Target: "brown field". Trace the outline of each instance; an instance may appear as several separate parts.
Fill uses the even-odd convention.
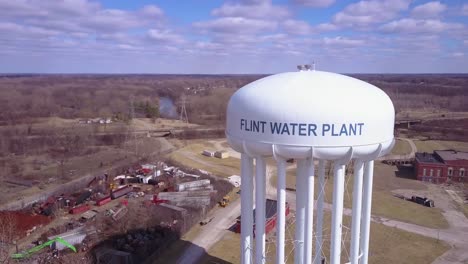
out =
[[[450,141],[427,140],[414,140],[414,142],[417,148],[418,152],[426,152],[431,153],[435,150],[444,150],[451,149],[461,151],[468,151],[468,142]]]
[[[104,173],[111,169],[128,166],[136,161],[158,158],[162,147],[160,141],[141,133],[139,137],[132,131],[167,130],[190,127],[224,127],[226,108],[230,96],[240,87],[264,75],[238,75],[220,76],[198,75],[41,75],[15,76],[0,76],[0,182],[0,204],[26,197],[45,195],[53,188],[67,184],[73,184],[82,177]],[[381,88],[389,95],[394,103],[398,119],[423,119],[424,123],[404,133],[431,139],[466,138],[468,132],[462,127],[465,123],[456,121],[468,117],[468,92],[466,88],[468,77],[463,75],[355,75],[360,79],[367,81]],[[401,188],[417,190],[426,188],[423,184],[409,179],[407,175],[394,171],[393,167],[377,164],[375,175],[373,214],[436,228],[443,228],[448,225],[437,209],[430,209],[394,198],[390,191]],[[402,263],[401,259],[410,263],[428,263],[447,249],[445,244],[373,223],[372,263]],[[170,159],[185,166],[209,171],[218,176],[225,177],[239,173],[240,160],[234,158],[223,159],[209,158],[200,154],[206,148],[214,150],[214,145],[203,140],[196,141],[171,139],[178,150],[168,155]],[[160,97],[170,98],[179,110],[182,96],[187,98],[186,104],[189,123],[159,118]],[[237,235],[231,234],[208,252],[214,256],[234,263],[238,262]],[[435,149],[455,148],[461,150],[468,150],[468,143],[429,140],[416,142],[419,151],[431,152]],[[2,182],[10,178],[39,181],[32,188]],[[83,120],[113,117],[114,123],[103,125],[78,123]],[[409,152],[408,143],[398,140],[392,154],[405,154]],[[351,206],[352,178],[348,176],[345,199],[345,207]],[[329,203],[333,180],[331,176],[326,185],[326,198]],[[289,170],[287,182],[289,188],[294,188],[294,170]],[[184,237],[189,241],[198,232],[196,227]],[[174,255],[183,249],[175,244]],[[437,131],[432,131],[431,126],[437,126]],[[273,165],[272,160],[268,158],[268,164]]]

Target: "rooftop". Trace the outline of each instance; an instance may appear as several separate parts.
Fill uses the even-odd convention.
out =
[[[265,215],[267,220],[273,217],[277,214],[277,202],[276,200],[266,199],[265,210]],[[254,218],[254,223],[255,221],[255,209],[253,210]],[[287,203],[286,202],[286,207],[290,206]],[[241,218],[240,216],[236,219],[240,220]]]
[[[445,164],[444,163],[437,159],[437,158],[434,154],[425,152],[421,153],[416,153],[415,156],[416,160],[423,163],[424,163],[443,164]]]
[[[459,151],[453,150],[438,150],[434,152],[445,161],[462,160],[468,160],[468,152]]]

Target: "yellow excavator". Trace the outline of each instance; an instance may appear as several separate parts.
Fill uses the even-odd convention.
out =
[[[225,207],[229,204],[230,201],[230,197],[228,196],[224,196],[223,198],[219,203],[220,206],[224,208]]]

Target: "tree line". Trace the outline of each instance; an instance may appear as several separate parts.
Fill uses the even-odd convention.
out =
[[[230,96],[239,88],[250,82],[265,76],[258,75],[102,75],[34,75],[30,76],[6,76],[0,77],[0,125],[12,125],[33,122],[34,118],[55,116],[65,118],[81,118],[112,117],[122,120],[129,120],[132,116],[154,118],[159,117],[159,98],[163,96],[171,98],[180,110],[182,94],[186,97],[186,107],[190,122],[210,124],[223,124],[225,120],[225,111]],[[376,75],[358,75],[352,76],[371,83],[384,90],[392,99],[397,111],[405,109],[438,109],[450,111],[468,111],[468,75],[390,75],[374,74]]]

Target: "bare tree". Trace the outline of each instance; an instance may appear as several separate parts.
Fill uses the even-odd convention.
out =
[[[3,213],[0,217],[0,263],[11,263],[10,250],[13,245],[16,234],[16,222],[14,216],[10,213]]]

